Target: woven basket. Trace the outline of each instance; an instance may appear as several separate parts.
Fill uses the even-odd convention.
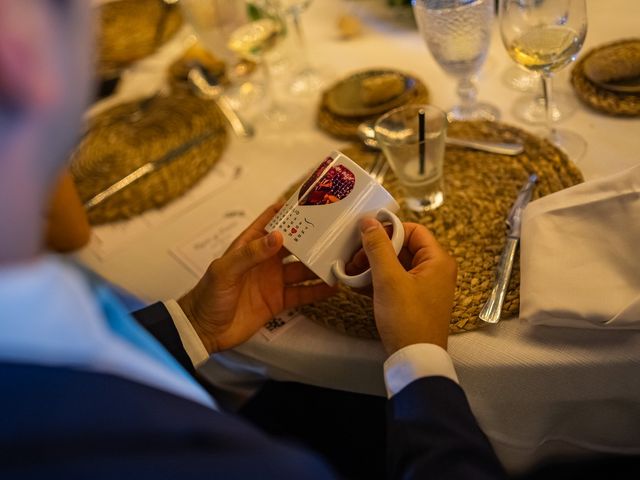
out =
[[[329,134],[337,138],[345,140],[355,140],[358,138],[357,133],[357,128],[360,123],[374,120],[380,116],[380,113],[372,115],[359,117],[346,117],[337,115],[331,112],[327,105],[327,93],[333,86],[323,93],[317,113],[316,121],[319,128]],[[413,75],[406,73],[402,74],[412,78],[416,85],[404,104],[421,104],[429,102],[429,92],[425,84]],[[352,75],[356,75],[362,72],[356,72]]]
[[[182,195],[201,179],[216,163],[222,154],[227,144],[226,124],[214,102],[199,99],[185,90],[178,90],[168,97],[158,95],[141,100],[120,105],[102,113],[93,119],[71,159],[71,171],[76,182],[81,199],[85,202],[147,162],[155,160],[195,138],[206,137],[203,141],[192,147],[159,169],[141,178],[88,211],[89,220],[93,225],[127,219],[151,209],[159,208]]]
[[[606,48],[613,46],[623,46],[626,44],[638,44],[640,39],[625,39],[600,46],[587,52],[576,64],[571,73],[571,83],[579,99],[588,106],[600,112],[617,116],[640,116],[640,94],[623,93],[615,92],[606,89],[599,86],[588,78],[585,74],[585,62],[593,55]]]
[[[473,330],[484,325],[478,316],[491,291],[499,258],[506,239],[505,219],[518,192],[531,173],[537,173],[539,180],[532,195],[534,199],[579,183],[583,181],[581,173],[564,154],[548,142],[514,127],[503,124],[486,122],[458,122],[450,125],[448,135],[453,137],[506,142],[521,141],[525,146],[525,151],[517,156],[498,155],[450,146],[446,149],[444,169],[445,203],[437,210],[421,215],[407,209],[401,198],[402,189],[392,172],[387,175],[384,185],[401,203],[401,219],[426,225],[458,262],[458,281],[450,332],[455,333]],[[378,338],[374,320],[371,299],[342,285],[338,294],[331,299],[301,308],[304,314],[315,321],[346,334],[366,338]],[[502,313],[505,318],[517,316],[519,309],[519,266],[516,260]],[[377,154],[352,143],[341,151],[366,168]]]
[[[98,64],[97,68],[99,76],[103,78],[111,78],[118,75],[121,70],[134,62],[151,54],[173,36],[181,26],[183,21],[178,5],[170,5],[161,0],[120,0],[100,5],[99,13],[100,24],[98,30]]]

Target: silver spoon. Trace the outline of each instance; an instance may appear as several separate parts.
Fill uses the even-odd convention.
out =
[[[199,67],[193,67],[188,74],[188,80],[191,87],[202,97],[214,100],[228,121],[234,132],[237,136],[247,138],[253,136],[255,132],[254,127],[242,119],[231,105],[223,93],[220,85],[210,83],[206,76]]]
[[[445,141],[447,145],[453,145],[493,153],[508,155],[517,155],[523,152],[524,148],[522,144],[512,143],[500,143],[466,140],[447,137]],[[358,135],[367,146],[371,148],[377,149],[381,148],[376,138],[376,134],[374,128],[373,123],[369,122],[363,122],[357,127]]]

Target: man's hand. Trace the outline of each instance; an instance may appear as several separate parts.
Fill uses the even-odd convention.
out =
[[[373,218],[364,218],[361,223],[363,250],[356,255],[348,268],[353,271],[371,266],[372,278],[374,313],[377,327],[385,349],[391,354],[405,346],[417,343],[433,343],[446,349],[449,324],[452,311],[457,271],[456,262],[438,243],[432,234],[423,226],[412,223],[404,223],[405,237],[403,249],[397,257],[383,225]]]
[[[336,291],[324,283],[300,284],[309,280],[317,280],[316,276],[300,262],[283,264],[282,260],[288,253],[282,248],[283,238],[280,232],[275,231],[265,236],[264,228],[279,209],[280,205],[273,205],[260,215],[230,246],[223,256],[213,261],[205,274],[195,287],[178,301],[181,307],[193,325],[209,353],[230,349],[244,342],[269,320],[282,311],[325,298]]]

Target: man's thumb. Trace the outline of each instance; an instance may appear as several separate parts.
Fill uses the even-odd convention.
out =
[[[369,261],[374,279],[381,274],[389,274],[401,267],[397,259],[397,255],[384,227],[379,221],[372,217],[364,217],[360,223],[360,227],[362,236],[363,248]]]

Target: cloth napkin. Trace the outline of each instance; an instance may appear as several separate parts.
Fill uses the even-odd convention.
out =
[[[521,254],[520,317],[532,324],[590,328],[640,329],[640,164],[615,175],[577,185],[531,202],[524,212],[521,239]]]

